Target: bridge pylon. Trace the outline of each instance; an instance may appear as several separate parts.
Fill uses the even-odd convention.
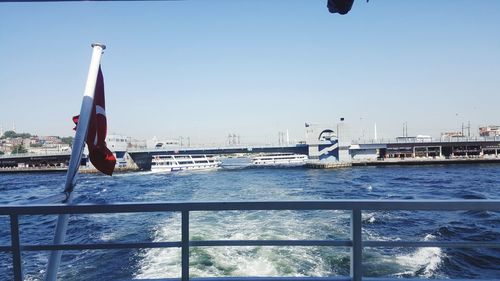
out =
[[[308,146],[308,150],[309,158],[313,160],[333,162],[341,161],[342,162],[351,162],[351,158],[349,154],[349,148],[350,144],[347,127],[342,118],[340,122],[336,125],[326,124],[311,124],[307,123],[305,124],[306,134],[306,143]]]

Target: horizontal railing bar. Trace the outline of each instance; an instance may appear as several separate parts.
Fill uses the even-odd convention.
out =
[[[10,246],[0,246],[0,252],[12,252],[13,248]]]
[[[343,276],[339,276],[337,277],[203,277],[205,278],[196,277],[190,278],[190,281],[351,281],[351,278]],[[366,281],[400,281],[404,280],[419,281],[429,281],[430,279],[411,279],[370,277],[364,277],[363,280]],[[135,280],[140,281],[180,281],[180,278],[157,278],[152,279],[121,279],[121,281],[131,281]],[[432,281],[498,281],[498,279],[432,279]]]
[[[300,276],[296,277],[212,277],[206,277],[190,278],[191,280],[196,281],[216,281],[214,280],[221,281],[250,281],[250,279],[257,281],[268,281],[266,280],[273,281],[331,281],[352,280],[347,276],[323,277],[311,277]]]
[[[247,277],[232,277],[221,277],[209,278],[211,277],[203,278],[190,278],[190,280],[195,281],[216,281],[214,280],[221,281],[250,281],[250,279],[257,281],[264,281],[268,280],[273,281],[332,281],[351,280],[350,277],[345,276],[331,277],[305,277],[301,276],[299,277]]]
[[[212,278],[208,277],[206,278],[190,278],[191,281],[250,281],[250,279],[256,281],[268,281],[266,280],[273,281],[335,281],[352,280],[348,277],[344,276],[337,277],[247,277],[216,277]]]
[[[414,247],[418,248],[427,247],[450,248],[500,248],[500,241],[485,242],[481,241],[472,241],[468,242],[460,241],[455,242],[453,241],[362,241],[363,247]]]
[[[0,215],[9,215],[13,214],[26,215],[67,214],[110,213],[158,212],[197,211],[247,211],[270,210],[424,210],[429,211],[436,210],[458,211],[462,210],[483,211],[489,210],[492,211],[500,211],[500,200],[330,200],[328,201],[255,201],[233,202],[175,202],[133,203],[93,204],[69,205],[55,204],[57,205],[8,205],[0,206]]]
[[[498,281],[498,279],[428,279],[400,278],[377,278],[365,277],[364,276],[363,281],[432,281],[481,281]]]
[[[337,277],[196,277],[190,278],[190,281],[351,281],[351,278],[343,276],[339,276]],[[180,278],[160,278],[158,279],[132,279],[120,280],[123,281],[130,281],[134,280],[141,281],[180,281]],[[445,281],[455,281],[450,279],[449,279]],[[397,280],[401,281],[401,279]]]
[[[196,247],[227,246],[322,246],[345,247],[352,247],[352,241],[348,240],[255,240],[207,240],[205,241],[190,241],[190,246]],[[61,250],[84,250],[107,249],[123,249],[146,248],[177,248],[181,247],[181,241],[177,242],[155,242],[133,243],[108,243],[86,244],[72,244],[50,245],[23,245],[21,250],[26,251]],[[450,248],[500,248],[500,242],[465,242],[415,241],[363,241],[363,247],[414,247],[418,248],[427,247]],[[11,247],[3,246],[0,251],[8,252],[12,251]]]
[[[110,249],[127,249],[150,248],[170,248],[174,247],[181,248],[181,242],[145,242],[143,243],[108,243],[86,244],[70,244],[48,245],[23,245],[22,248],[23,251],[34,251],[57,250],[87,250]]]
[[[347,247],[351,247],[353,243],[349,240],[285,240],[212,240],[210,241],[190,241],[190,246],[196,247],[215,246],[324,246]]]

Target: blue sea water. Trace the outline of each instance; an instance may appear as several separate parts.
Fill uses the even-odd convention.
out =
[[[96,174],[79,174],[74,202],[81,203],[176,201],[300,200],[347,199],[500,199],[500,165],[446,165],[394,167],[362,167],[334,170],[314,170],[302,168],[233,168],[207,172],[176,173],[168,174],[146,172],[117,174],[112,177]],[[191,249],[191,276],[332,276],[349,274],[349,249],[326,247],[209,247]],[[289,211],[192,213],[190,227],[191,239],[346,239],[349,235],[349,214],[342,211],[293,212]],[[363,235],[365,240],[460,241],[500,241],[500,212],[432,212],[392,211],[392,212],[363,212]],[[464,278],[500,278],[500,249],[441,249],[437,248],[401,249],[367,248],[364,252],[364,276],[377,277]],[[180,273],[180,250],[176,249],[107,250],[65,251],[59,274],[62,280],[113,280],[137,278],[178,277]],[[72,243],[107,242],[180,241],[180,217],[176,214],[108,214],[71,216],[67,242]],[[0,174],[0,205],[46,197],[62,191],[65,178],[65,173],[27,174]],[[27,244],[51,243],[56,216],[21,216],[21,242]],[[48,252],[23,252],[25,277],[29,280],[43,279]],[[9,253],[0,253],[0,280],[12,280],[11,258]],[[8,217],[0,217],[0,245],[7,245],[10,241]]]

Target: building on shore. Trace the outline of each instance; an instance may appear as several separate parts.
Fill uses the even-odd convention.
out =
[[[479,135],[482,137],[495,137],[500,136],[500,126],[494,125],[496,126],[490,125],[492,126],[488,126],[480,127],[479,130]]]

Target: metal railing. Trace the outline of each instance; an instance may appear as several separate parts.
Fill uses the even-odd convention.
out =
[[[13,260],[14,280],[23,280],[22,263],[22,251],[78,250],[160,248],[181,248],[181,281],[198,280],[243,280],[248,281],[265,280],[257,277],[195,278],[189,278],[189,247],[228,246],[316,246],[345,247],[350,248],[350,276],[333,278],[277,277],[264,279],[267,280],[350,280],[357,281],[373,279],[362,277],[362,253],[364,247],[430,247],[453,248],[500,248],[500,243],[496,241],[489,242],[479,241],[456,242],[444,241],[371,241],[363,240],[362,233],[362,212],[367,210],[372,211],[407,210],[430,211],[500,211],[500,200],[376,200],[331,200],[327,201],[253,201],[231,202],[168,202],[146,203],[121,203],[101,205],[96,204],[74,205],[6,205],[0,206],[0,215],[10,216],[11,246],[0,246],[0,251],[12,253]],[[19,215],[83,214],[114,213],[144,213],[147,212],[181,212],[181,241],[167,242],[111,243],[41,245],[21,244],[19,229]],[[190,240],[189,235],[190,212],[197,211],[259,211],[262,210],[340,210],[351,211],[350,240],[195,240]]]
[[[407,144],[431,143],[429,144],[438,143],[453,143],[476,142],[480,143],[483,142],[496,142],[500,141],[500,136],[482,137],[484,136],[476,136],[472,137],[464,136],[462,137],[445,138],[433,139],[398,139],[390,138],[382,139],[384,138],[374,139],[364,139],[351,140],[352,144],[402,144],[409,143]]]
[[[6,154],[0,155],[0,159],[5,158],[9,158],[7,159],[14,158],[25,158],[29,157],[48,156],[70,156],[72,152],[68,151],[45,151],[43,152],[30,152],[24,153],[10,154]]]

